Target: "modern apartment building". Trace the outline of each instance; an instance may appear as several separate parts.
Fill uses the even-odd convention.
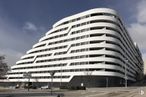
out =
[[[90,87],[103,86],[112,86],[123,85],[126,79],[130,83],[138,80],[142,78],[143,72],[143,62],[141,54],[136,43],[134,43],[124,26],[116,11],[106,8],[97,8],[88,10],[62,19],[53,25],[52,29],[47,32],[44,37],[43,37],[23,56],[21,58],[15,65],[11,67],[11,71],[7,74],[8,81],[13,82],[26,82],[29,80],[24,76],[27,73],[31,74],[30,78],[30,82],[38,83],[42,84],[51,82],[51,77],[53,80],[53,84],[57,86],[62,85],[69,85],[78,86],[82,85]]]

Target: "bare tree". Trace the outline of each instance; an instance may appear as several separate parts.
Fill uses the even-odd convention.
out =
[[[1,55],[0,56],[0,78],[4,76],[6,74],[8,70],[8,66],[6,62],[4,62],[5,58],[5,56]]]

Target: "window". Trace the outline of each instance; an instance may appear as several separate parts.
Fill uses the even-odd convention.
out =
[[[99,54],[92,54],[94,55],[89,55],[89,57],[100,57],[104,55]]]

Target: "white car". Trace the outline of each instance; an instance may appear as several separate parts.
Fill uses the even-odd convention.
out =
[[[49,89],[49,86],[42,86],[41,89]]]

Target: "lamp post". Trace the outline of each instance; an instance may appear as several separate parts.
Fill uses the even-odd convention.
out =
[[[61,68],[61,74],[60,85],[60,89],[62,85],[62,65]]]
[[[53,79],[55,72],[56,71],[50,71],[51,79],[50,90],[51,88],[51,96],[52,94],[53,91],[52,90]]]
[[[125,60],[125,86],[127,89],[127,64],[128,60]]]
[[[110,86],[108,85],[109,81],[109,80],[107,76],[106,79],[106,87]]]
[[[30,72],[25,72],[23,75],[24,77],[28,79],[28,92],[30,87],[29,86],[31,74]]]
[[[90,80],[91,74],[92,76],[92,71],[89,70],[91,69],[87,69],[87,71],[85,68],[85,72],[84,72],[86,76],[90,78],[88,78],[87,78],[87,82],[85,82],[86,87],[89,87],[90,85]]]

